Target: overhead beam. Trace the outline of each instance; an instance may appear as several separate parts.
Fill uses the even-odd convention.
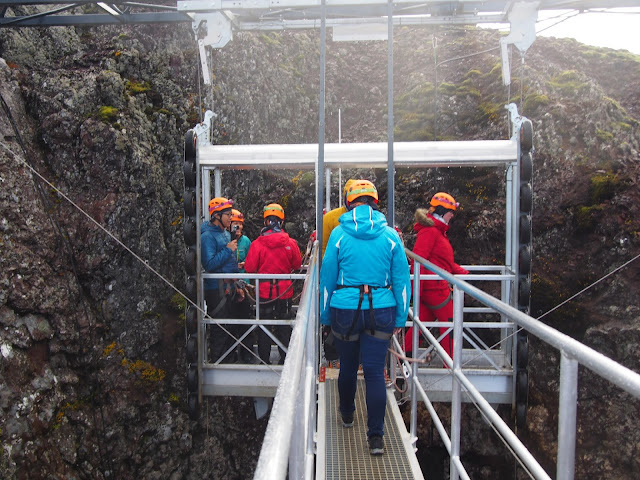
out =
[[[148,13],[123,14],[116,17],[106,14],[61,15],[47,15],[36,17],[4,17],[0,18],[0,27],[41,27],[64,26],[88,26],[111,25],[134,24],[173,23],[191,23],[192,19],[186,13],[170,12],[152,12]]]
[[[456,166],[496,166],[505,165],[517,160],[517,140],[478,140],[474,141],[404,142],[394,142],[394,164],[396,168],[428,166],[433,167]],[[205,145],[198,145],[198,158],[200,166],[239,169],[279,168],[284,169],[314,169],[318,158],[318,144],[244,145]],[[387,143],[326,143],[324,153],[325,167],[362,168],[387,168]]]

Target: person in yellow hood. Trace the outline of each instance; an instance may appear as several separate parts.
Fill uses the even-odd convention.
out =
[[[322,255],[324,255],[330,235],[333,229],[339,225],[339,217],[343,214],[347,212],[346,203],[346,198],[349,187],[356,181],[353,179],[349,179],[345,184],[343,192],[343,206],[334,209],[326,213],[323,218],[323,228],[322,251]]]

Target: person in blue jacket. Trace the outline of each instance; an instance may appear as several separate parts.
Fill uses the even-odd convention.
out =
[[[201,225],[201,260],[204,270],[208,273],[239,273],[238,264],[236,253],[237,247],[237,239],[232,240],[229,230],[231,222],[233,201],[223,197],[216,197],[209,202],[209,208],[210,220]],[[207,315],[213,318],[235,318],[239,303],[245,301],[241,291],[236,291],[235,282],[215,279],[204,279],[204,297],[207,308]],[[209,338],[210,358],[212,362],[216,362],[220,357],[233,343],[233,338],[218,325],[208,325]],[[237,338],[238,326],[226,325],[225,328]],[[227,362],[235,359],[227,357]]]
[[[384,215],[377,210],[378,194],[374,185],[365,179],[351,183],[347,196],[347,212],[340,216],[339,225],[331,233],[323,260],[320,278],[320,308],[322,325],[330,325],[340,359],[340,371],[338,381],[340,415],[344,427],[352,427],[354,420],[358,367],[362,363],[366,388],[367,421],[370,455],[381,455],[384,451],[384,417],[386,405],[386,388],[384,374],[385,360],[391,336],[406,324],[411,294],[409,268],[402,242],[395,230],[388,225]]]

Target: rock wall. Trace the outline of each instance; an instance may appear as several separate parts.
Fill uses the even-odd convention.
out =
[[[317,142],[319,53],[318,32],[238,34],[228,46],[213,54],[213,92],[199,95],[196,45],[187,26],[138,26],[134,28],[0,30],[0,92],[8,107],[0,117],[0,245],[0,409],[0,478],[250,478],[267,421],[255,421],[249,400],[217,398],[208,402],[198,423],[187,420],[185,401],[182,301],[171,286],[183,288],[182,191],[182,143],[185,132],[199,120],[203,106],[216,111],[215,141],[222,144]],[[534,280],[531,313],[537,317],[639,253],[638,180],[640,59],[634,55],[582,46],[574,42],[538,39],[521,66],[514,60],[512,88],[502,87],[497,52],[466,56],[498,45],[498,35],[481,29],[398,29],[395,42],[395,140],[508,138],[505,103],[514,100],[534,124]],[[396,177],[396,217],[410,245],[412,212],[437,190],[449,191],[464,205],[449,231],[459,264],[490,264],[504,261],[504,174],[490,169],[398,170]],[[386,43],[335,44],[329,41],[327,53],[326,142],[338,141],[338,108],[342,114],[342,141],[384,141],[386,137]],[[638,266],[633,263],[573,301],[543,317],[544,321],[638,371]],[[577,478],[635,478],[638,404],[581,369]],[[247,217],[248,236],[258,235],[262,205],[276,200],[286,206],[289,232],[304,246],[314,224],[313,177],[306,172],[224,173],[224,194],[234,198]],[[558,354],[532,340],[529,424],[520,434],[553,473],[556,449]],[[500,442],[472,409],[464,408],[469,427],[463,440],[463,455],[474,478],[513,478],[513,466]],[[426,416],[421,423],[422,462],[433,478],[446,474],[448,460],[442,456],[442,444]],[[376,181],[386,209],[386,171],[356,172]],[[438,37],[435,53],[431,35]]]

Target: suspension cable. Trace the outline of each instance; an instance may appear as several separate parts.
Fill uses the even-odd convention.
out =
[[[637,260],[640,256],[640,253],[634,257],[610,272],[575,294],[562,302],[545,313],[536,318],[536,320],[540,320],[544,317],[587,291],[610,276]],[[496,348],[509,339],[513,338],[518,332],[525,330],[523,327],[518,327],[511,333],[505,336],[505,337],[489,347],[489,350]],[[443,376],[427,385],[426,388],[430,388],[443,380],[453,376],[453,372],[449,369],[445,362],[445,367],[450,371],[449,375]],[[479,353],[464,362],[460,367],[464,367],[485,355],[484,353]],[[410,362],[415,360],[404,357]],[[451,332],[446,333],[451,335]]]
[[[183,297],[186,301],[203,314],[204,318],[211,321],[229,335],[239,345],[241,345],[255,357],[259,358],[253,351],[246,346],[233,334],[223,325],[218,320],[211,317],[201,308],[147,262],[126,245],[112,233],[104,227],[92,217],[58,188],[50,182],[34,168],[21,158],[1,141],[0,145],[22,164],[49,186],[60,196],[74,207],[92,223],[105,233],[120,246],[129,253],[147,269],[151,272],[170,288]],[[276,370],[264,362],[275,374]]]

